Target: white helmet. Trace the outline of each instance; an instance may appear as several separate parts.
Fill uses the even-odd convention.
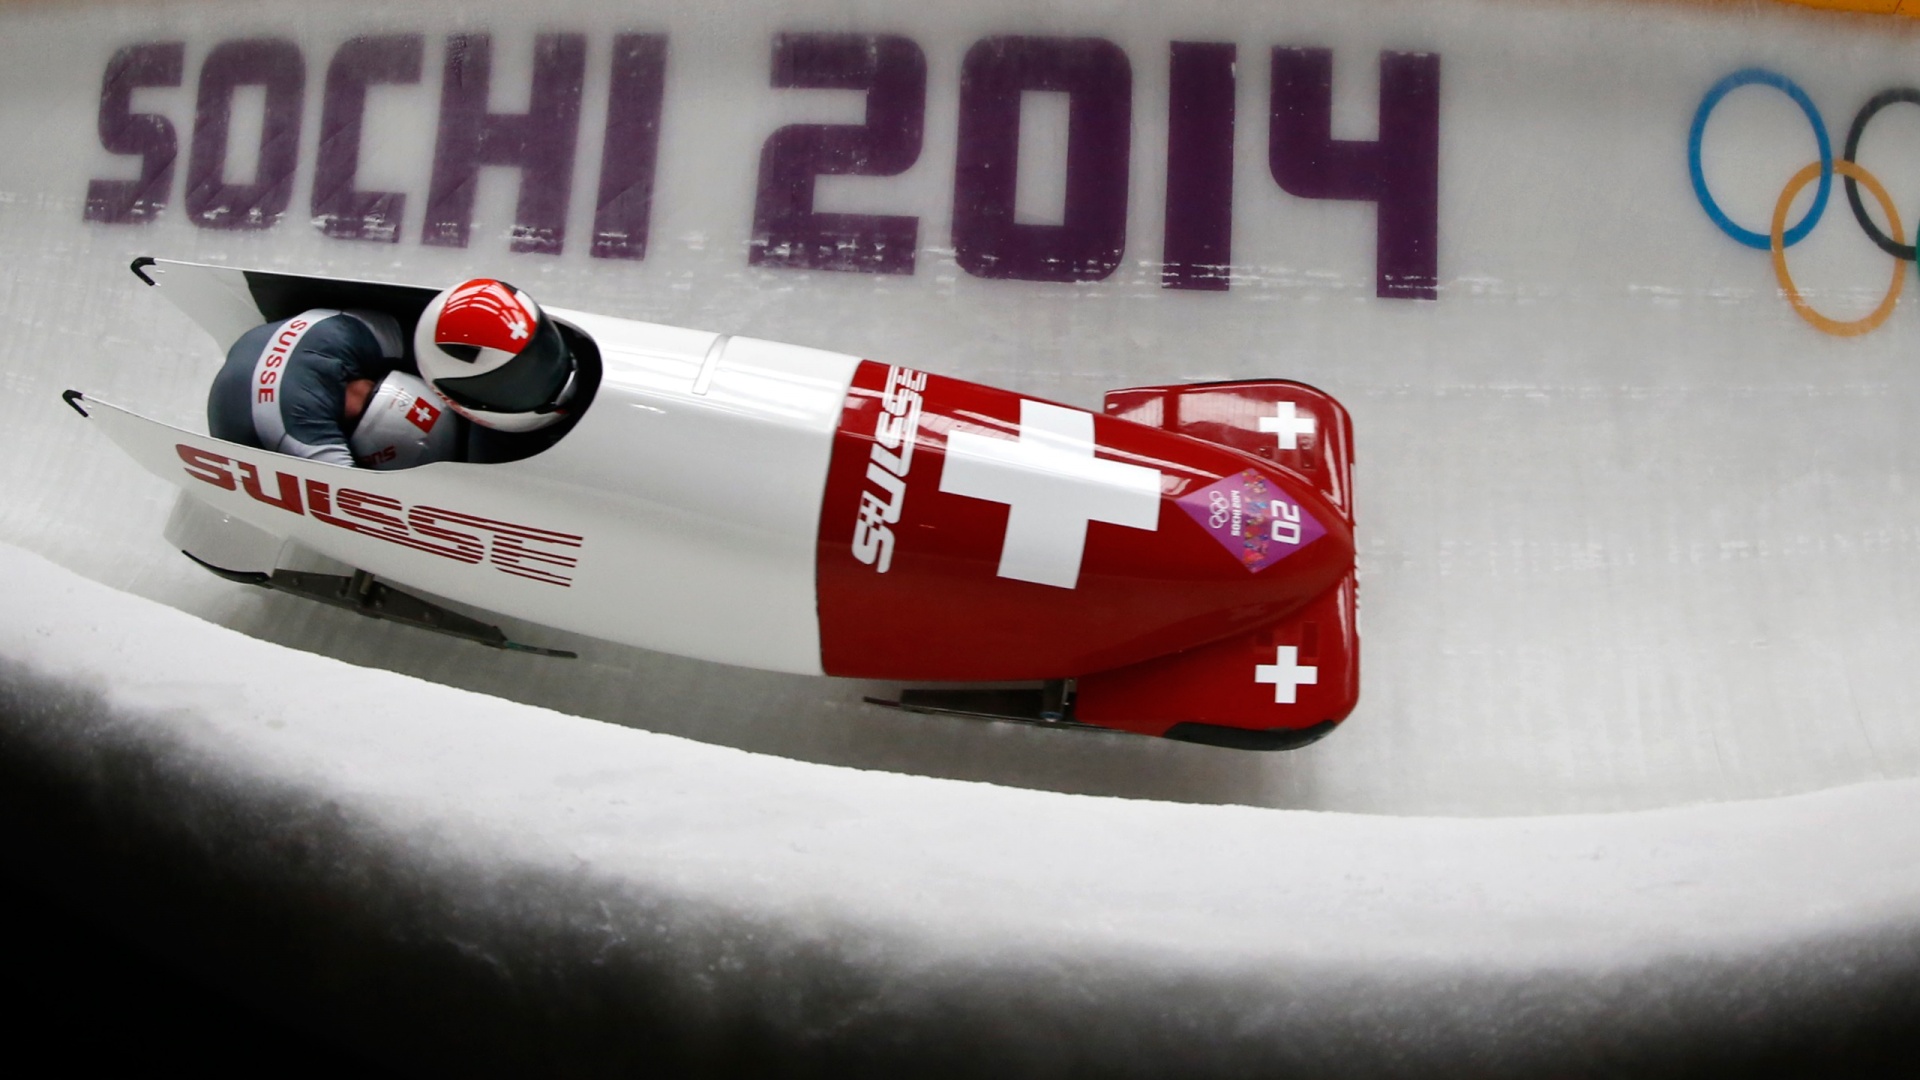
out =
[[[349,448],[357,464],[379,470],[405,469],[453,457],[457,446],[457,421],[446,413],[446,402],[418,377],[397,370],[387,375],[369,398],[365,411],[349,438]]]
[[[437,294],[424,311],[415,329],[415,353],[421,375],[461,414],[479,425],[506,432],[528,432],[552,424],[566,415],[560,409],[574,393],[575,363],[557,326],[527,294],[502,281],[478,277]]]

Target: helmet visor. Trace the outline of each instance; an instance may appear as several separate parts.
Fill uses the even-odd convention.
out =
[[[542,318],[532,340],[509,362],[492,371],[473,376],[438,379],[434,386],[453,402],[466,408],[485,412],[522,413],[549,411],[557,405],[557,399],[566,385],[572,366],[569,351],[557,326],[550,318]]]

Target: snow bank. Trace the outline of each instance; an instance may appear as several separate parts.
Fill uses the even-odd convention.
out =
[[[798,763],[570,717],[272,646],[81,579],[31,554],[0,546],[0,575],[12,585],[0,621],[0,763],[42,795],[71,840],[61,856],[135,885],[152,929],[214,955],[250,958],[225,974],[372,1047],[497,1068],[543,1064],[880,1067],[933,1058],[956,1067],[1202,1074],[1340,1066],[1343,1073],[1422,1071],[1448,1065],[1494,1072],[1716,1061],[1872,1038],[1891,1010],[1910,1010],[1920,935],[1920,782],[1901,779],[1773,800],[1606,815],[1508,819],[1402,818],[1091,798]]]

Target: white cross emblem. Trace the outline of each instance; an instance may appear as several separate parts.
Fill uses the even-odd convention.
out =
[[[1006,504],[1010,508],[997,576],[1070,589],[1077,587],[1089,521],[1099,521],[1144,530],[1157,530],[1162,476],[1156,469],[1095,458],[1094,418],[1089,412],[1023,399],[1018,440],[961,431],[950,434],[939,488],[944,492]]]
[[[1300,414],[1293,402],[1280,402],[1278,406],[1278,412],[1274,416],[1258,418],[1258,427],[1261,432],[1279,434],[1279,449],[1291,451],[1299,449],[1299,436],[1312,434],[1317,426],[1312,415]]]
[[[1298,650],[1296,646],[1277,646],[1276,651],[1276,662],[1271,665],[1257,665],[1254,678],[1257,683],[1273,684],[1275,688],[1275,703],[1280,704],[1295,704],[1297,686],[1317,684],[1318,667],[1298,664]]]

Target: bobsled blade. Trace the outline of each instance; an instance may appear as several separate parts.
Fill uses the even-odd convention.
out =
[[[531,645],[510,640],[499,627],[450,610],[385,585],[363,570],[349,576],[277,569],[270,574],[228,571],[183,552],[197,564],[228,580],[295,595],[370,617],[425,629],[497,649],[563,658],[578,658],[574,652]]]
[[[865,697],[867,703],[908,712],[936,715],[952,715],[1035,724],[1073,726],[1070,688],[1065,680],[1051,680],[1038,687],[905,688],[896,700]]]
[[[409,325],[433,297],[436,289],[312,275],[300,275],[142,257],[133,262],[130,270],[148,285],[160,288],[161,295],[208,333],[221,349],[258,324],[288,318],[310,308],[367,308],[390,312]]]

